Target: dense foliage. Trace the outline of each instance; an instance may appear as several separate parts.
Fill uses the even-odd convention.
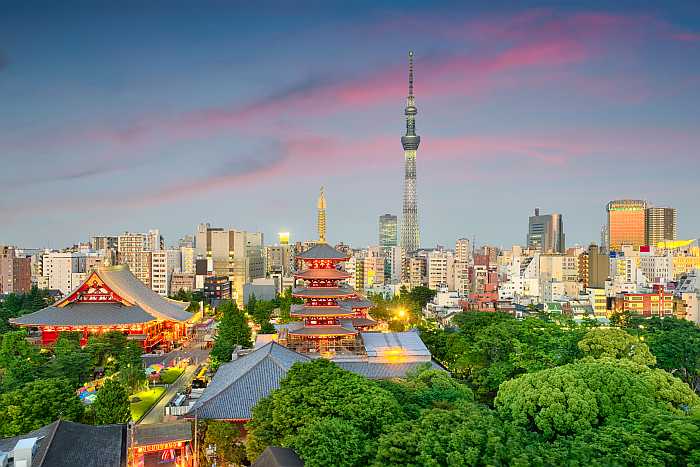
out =
[[[115,380],[109,379],[97,393],[96,401],[92,404],[91,408],[94,412],[94,420],[96,424],[115,424],[128,422],[131,418],[131,412],[128,394],[126,389],[119,381]]]
[[[0,302],[0,335],[13,329],[9,323],[9,320],[41,309],[50,304],[52,300],[49,296],[47,291],[39,289],[34,285],[30,292],[25,294],[19,293],[11,293],[3,297]]]
[[[247,454],[252,461],[269,444],[293,448],[307,465],[376,466],[513,465],[621,465],[697,465],[700,460],[700,400],[688,383],[692,381],[675,377],[696,374],[697,360],[693,360],[694,350],[669,339],[667,335],[681,335],[691,344],[700,331],[696,327],[674,320],[646,321],[640,330],[632,319],[626,329],[597,327],[595,323],[578,324],[563,317],[545,315],[519,320],[503,314],[469,312],[456,317],[454,330],[423,329],[422,336],[434,354],[453,374],[424,367],[402,379],[374,382],[345,371],[324,360],[294,365],[278,389],[257,404],[248,426]],[[680,349],[679,357],[670,349]]]
[[[218,323],[218,329],[215,343],[210,354],[213,368],[216,368],[223,363],[231,361],[233,352],[238,345],[244,348],[251,348],[253,345],[251,329],[246,320],[244,313],[239,310],[235,302],[231,301],[224,301],[218,306],[216,311],[221,317]]]

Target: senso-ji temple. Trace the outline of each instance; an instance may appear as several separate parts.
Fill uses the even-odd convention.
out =
[[[122,331],[129,339],[140,341],[147,352],[156,348],[169,350],[173,343],[186,337],[188,322],[192,320],[193,314],[184,310],[190,304],[163,298],[146,286],[133,275],[126,265],[101,266],[90,272],[84,282],[65,298],[50,306],[35,312],[11,320],[12,324],[25,328],[36,329],[40,332],[40,344],[51,345],[57,340],[61,332],[77,331],[82,333],[81,345],[86,345],[89,336],[110,331]]]

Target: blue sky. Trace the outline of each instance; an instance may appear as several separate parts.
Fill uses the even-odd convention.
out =
[[[366,2],[307,2],[303,4],[217,1],[213,2],[77,2],[4,5],[0,26],[0,243],[60,247],[99,234],[160,228],[170,242],[193,230],[198,222],[264,232],[269,241],[281,230],[289,230],[296,241],[315,237],[315,201],[320,185],[327,187],[329,239],[361,246],[376,243],[378,215],[388,212],[401,215],[403,160],[400,138],[404,128],[407,50],[416,53],[417,132],[423,137],[418,156],[418,193],[423,245],[452,244],[455,238],[476,236],[478,242],[505,246],[524,241],[527,219],[534,208],[563,213],[568,244],[598,241],[607,201],[618,198],[638,198],[678,208],[680,237],[699,237],[700,161],[700,3],[688,2],[575,2],[504,3]]]

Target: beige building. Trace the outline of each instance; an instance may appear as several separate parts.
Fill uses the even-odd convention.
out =
[[[243,288],[245,283],[250,282],[254,279],[265,277],[265,261],[263,255],[263,234],[259,232],[250,232],[231,229],[213,228],[208,224],[199,224],[195,236],[195,252],[197,257],[207,259],[210,271],[217,276],[227,276],[231,282],[232,294],[241,307],[243,303]]]
[[[446,286],[450,292],[455,290],[454,275],[454,256],[451,252],[443,250],[436,250],[428,253],[427,260],[427,265],[428,287],[436,291],[440,286]]]

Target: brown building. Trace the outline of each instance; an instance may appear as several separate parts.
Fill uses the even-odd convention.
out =
[[[673,293],[664,291],[663,287],[660,287],[652,293],[629,293],[619,294],[615,297],[613,310],[618,313],[628,312],[632,315],[648,318],[653,317],[660,317],[673,316],[674,312],[674,298]]]
[[[584,288],[603,288],[608,277],[610,268],[608,255],[601,251],[600,247],[592,243],[586,252],[579,255],[579,279],[582,283]]]
[[[661,242],[671,240],[677,240],[677,212],[675,208],[665,207],[651,207],[646,209],[645,214],[645,235],[646,245],[655,245]]]
[[[641,246],[646,244],[646,225],[645,221],[647,204],[644,200],[616,200],[608,203],[607,207],[608,221],[609,249],[615,251],[620,250],[622,245],[630,245],[637,249]]]
[[[0,294],[17,293],[28,293],[31,289],[31,257],[16,257],[14,248],[6,246],[0,246]]]

